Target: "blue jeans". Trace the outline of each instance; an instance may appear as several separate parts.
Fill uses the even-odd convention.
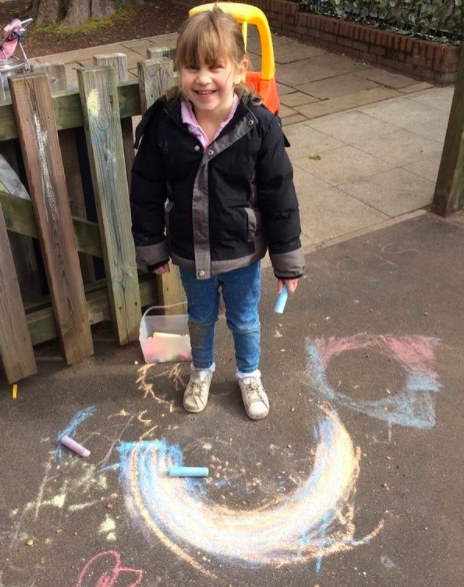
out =
[[[258,368],[260,356],[260,325],[258,309],[260,293],[261,266],[259,261],[247,267],[238,269],[223,273],[209,279],[201,280],[197,279],[195,273],[180,269],[180,273],[188,302],[189,330],[191,340],[193,364],[195,368],[206,369],[212,365],[214,360],[213,353],[215,326],[218,319],[220,295],[220,289],[225,303],[227,324],[233,334],[237,369],[242,373],[251,373]]]

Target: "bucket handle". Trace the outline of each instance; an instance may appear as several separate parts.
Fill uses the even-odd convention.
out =
[[[157,305],[151,306],[146,310],[142,316],[142,321],[150,311],[156,309],[166,309],[183,305],[187,304],[187,300],[182,302],[166,305]]]

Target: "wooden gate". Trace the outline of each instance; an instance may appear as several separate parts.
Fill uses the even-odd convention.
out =
[[[123,54],[94,56],[94,66],[78,70],[79,90],[67,90],[63,64],[52,64],[36,68],[34,73],[9,78],[11,98],[0,102],[0,153],[18,170],[24,168],[30,199],[19,197],[0,180],[0,354],[7,379],[11,384],[37,371],[33,346],[58,336],[66,363],[71,364],[94,353],[90,325],[106,320],[112,320],[116,340],[120,346],[137,340],[142,307],[155,302],[167,305],[185,299],[177,270],[156,280],[141,267],[137,267],[131,229],[128,182],[134,155],[132,117],[142,114],[173,82],[172,60],[166,57],[171,50],[161,49],[138,63],[139,79],[127,80],[127,57]],[[85,159],[90,165],[91,182],[87,181],[94,199],[97,216],[94,222],[87,218],[85,186]],[[40,262],[27,272],[25,265],[36,262],[31,239],[36,239],[40,245]],[[94,258],[103,259],[104,279],[95,278]],[[48,290],[48,295],[31,295],[40,277]],[[85,130],[84,157],[78,148],[78,134]],[[20,147],[16,152],[19,160],[12,162],[18,139]]]

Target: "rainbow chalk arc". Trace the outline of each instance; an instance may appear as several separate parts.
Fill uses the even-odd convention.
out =
[[[146,532],[154,535],[177,556],[210,577],[215,577],[214,571],[206,568],[203,557],[197,557],[199,551],[228,563],[246,567],[279,566],[305,562],[325,555],[348,550],[367,542],[380,531],[381,523],[370,535],[360,539],[355,538],[353,497],[359,469],[360,450],[354,448],[350,436],[334,411],[327,407],[323,409],[315,430],[316,449],[312,469],[292,493],[277,495],[268,506],[254,510],[235,509],[222,502],[217,502],[208,497],[207,484],[199,488],[198,479],[183,478],[174,484],[168,475],[170,467],[183,465],[183,454],[179,447],[168,444],[165,439],[119,444],[121,478],[126,496],[126,506],[133,520]]]

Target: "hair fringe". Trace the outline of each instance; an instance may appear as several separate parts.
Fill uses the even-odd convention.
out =
[[[238,38],[243,39],[240,27],[233,17],[224,12],[218,7],[216,2],[213,9],[199,13],[193,17],[186,19],[181,27],[178,39],[176,56],[174,60],[175,71],[179,71],[184,64],[180,64],[179,46],[184,54],[194,52],[198,53],[199,47],[199,33],[212,30],[217,39],[221,38],[221,47],[234,47],[236,51],[229,51],[228,58],[237,64],[243,59],[248,57],[243,43],[236,42]],[[263,104],[263,100],[254,87],[244,82],[242,82],[235,87],[235,91],[240,98],[246,102],[256,106]],[[179,84],[170,88],[165,92],[165,100],[172,101],[184,99],[179,79]],[[189,46],[182,45],[186,35],[191,35]],[[224,42],[224,36],[228,36],[228,42]],[[195,25],[199,32],[195,34]]]

